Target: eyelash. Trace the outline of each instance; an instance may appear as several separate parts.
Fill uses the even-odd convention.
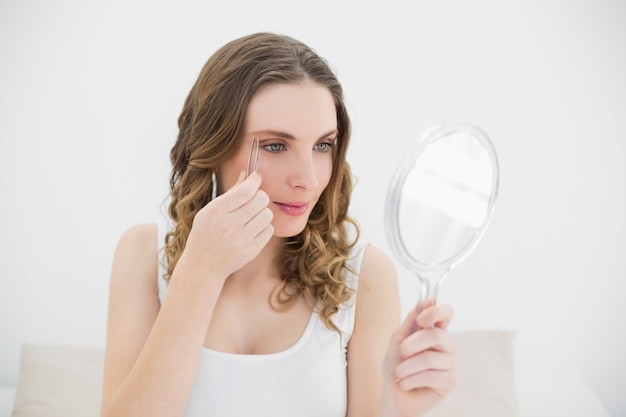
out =
[[[271,153],[277,153],[285,149],[286,145],[279,143],[269,143],[271,144],[261,145],[264,149]],[[321,142],[317,144],[313,147],[323,153],[329,152],[335,146],[334,142]],[[324,146],[324,149],[319,149],[320,146]],[[280,149],[271,149],[276,147],[280,147]]]
[[[266,150],[272,153],[277,153],[284,149],[285,147],[285,145],[278,143],[271,143],[269,144],[261,146]],[[277,147],[277,146],[281,148],[279,149],[272,149],[272,147]]]
[[[334,142],[321,142],[317,144],[316,143],[316,147],[323,145],[325,146],[325,150],[319,150],[324,153],[329,152],[330,152],[334,146]]]

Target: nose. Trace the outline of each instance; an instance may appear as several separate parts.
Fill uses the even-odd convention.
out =
[[[296,158],[293,162],[290,176],[289,177],[289,186],[296,188],[301,188],[305,190],[311,190],[316,188],[319,184],[318,176],[316,171],[316,167],[313,155],[305,155],[300,158]]]

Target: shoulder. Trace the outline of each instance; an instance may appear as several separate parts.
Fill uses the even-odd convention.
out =
[[[149,244],[153,244],[156,248],[157,236],[157,225],[154,223],[147,223],[145,224],[141,224],[135,225],[127,229],[122,235],[119,242],[118,247],[128,248],[145,249]]]
[[[359,287],[367,292],[383,290],[392,290],[397,287],[397,274],[395,265],[389,255],[379,248],[371,244],[364,249],[363,258],[361,263],[360,274]]]
[[[400,321],[400,301],[397,274],[395,266],[390,256],[380,249],[370,244],[365,249],[359,274],[359,282],[357,292],[355,331],[372,330],[382,327],[387,328],[395,326]]]
[[[157,251],[157,226],[154,222],[149,224],[138,224],[127,229],[122,235],[119,240],[116,251],[116,257],[123,256],[127,256],[131,258],[145,259],[144,257],[153,256]]]
[[[116,278],[125,280],[130,275],[153,276],[156,271],[158,261],[157,224],[140,224],[131,227],[124,232],[120,238],[115,253],[112,278],[114,281]]]

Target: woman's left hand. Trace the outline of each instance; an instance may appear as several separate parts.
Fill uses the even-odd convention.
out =
[[[418,314],[417,307],[410,312],[402,324],[393,334],[383,365],[383,394],[381,408],[381,415],[391,417],[422,416],[450,393],[457,383],[456,342],[447,332],[453,314],[450,305],[430,305]]]

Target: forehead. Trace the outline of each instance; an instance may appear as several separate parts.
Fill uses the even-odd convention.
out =
[[[286,132],[296,137],[312,137],[317,138],[321,135],[337,128],[337,121],[336,110],[333,98],[329,90],[325,87],[308,80],[303,82],[293,83],[270,84],[259,89],[252,98],[249,105],[246,118],[246,132],[254,132],[266,130],[272,130]]]

